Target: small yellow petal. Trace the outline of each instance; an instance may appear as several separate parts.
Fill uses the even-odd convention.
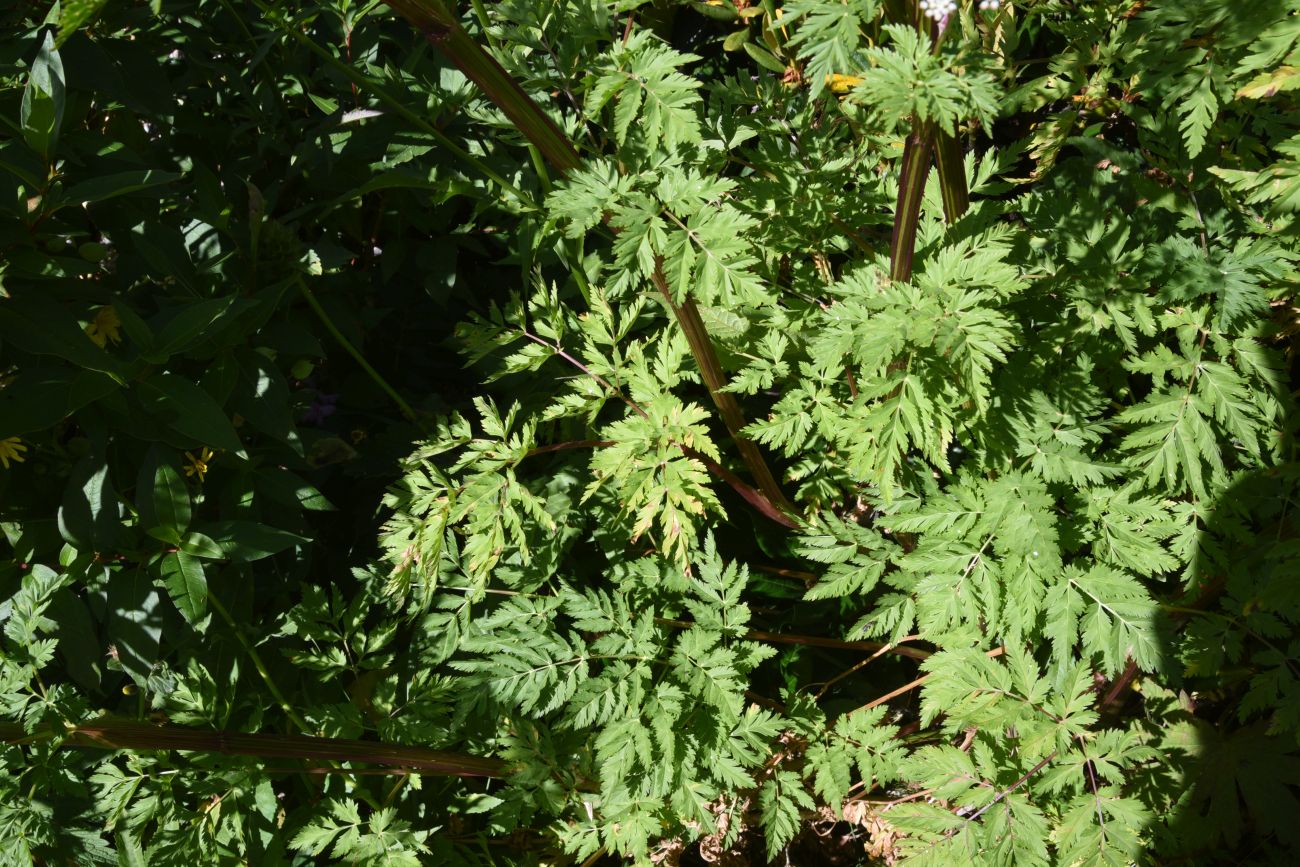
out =
[[[94,319],[85,327],[85,332],[89,338],[103,349],[110,342],[114,344],[121,342],[120,330],[121,322],[113,306],[106,306],[99,309]]]
[[[21,453],[28,451],[28,447],[17,437],[0,438],[0,466],[7,470],[11,461],[17,463],[26,462]]]
[[[186,451],[185,456],[188,462],[183,468],[186,475],[190,477],[197,477],[200,483],[204,482],[209,462],[215,453],[208,447],[203,447],[197,456],[191,452]]]
[[[848,92],[861,83],[863,79],[859,77],[839,74],[831,74],[826,76],[826,83],[832,91],[838,94],[842,94]]]

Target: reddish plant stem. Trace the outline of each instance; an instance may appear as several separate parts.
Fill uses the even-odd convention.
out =
[[[932,123],[913,118],[912,131],[905,144],[891,245],[891,278],[901,282],[909,280],[912,273],[919,211],[932,158],[937,162],[946,222],[955,223],[969,208],[969,196],[960,144],[954,136],[935,129]],[[936,53],[943,35],[937,23],[922,15],[916,3],[900,1],[889,5],[887,11],[893,20],[907,23],[930,35]]]
[[[911,691],[923,685],[930,677],[929,673],[873,700],[851,712],[855,712],[873,708],[898,696]],[[993,658],[1000,656],[1005,652],[1005,648],[1001,647],[986,652],[986,656]]]
[[[786,498],[756,444],[741,432],[746,423],[743,412],[734,394],[723,390],[727,384],[725,375],[694,300],[688,296],[678,304],[663,274],[661,258],[656,257],[652,281],[674,313],[683,330],[709,392],[727,428],[759,488],[770,502],[782,512],[794,512],[793,507]]]
[[[531,457],[543,454],[565,450],[576,449],[591,449],[609,447],[615,445],[615,441],[609,440],[577,440],[536,447],[527,452],[526,457]]]
[[[932,655],[931,651],[897,644],[893,645],[875,641],[847,641],[817,636],[773,633],[752,629],[744,634],[745,639],[770,643],[811,646],[845,650],[882,652],[922,660]],[[661,618],[656,618],[657,623],[675,628],[687,629],[697,625],[693,622]]]
[[[574,145],[489,53],[482,48],[460,25],[454,13],[440,0],[393,0],[388,5],[425,35],[429,42],[442,52],[490,99],[498,105],[516,127],[562,175],[581,167],[582,161]],[[712,398],[745,463],[767,503],[760,510],[769,517],[781,515],[777,522],[792,528],[797,525],[784,513],[793,512],[757,445],[740,433],[745,426],[745,419],[735,396],[721,390],[726,384],[726,379],[704,324],[692,299],[688,298],[678,305],[668,288],[660,264],[657,260],[652,280],[668,302],[685,334]],[[634,19],[628,18],[629,33]]]
[[[938,133],[935,145],[937,169],[946,222],[950,225],[957,222],[969,208],[969,191],[966,180],[964,162],[960,144],[955,137],[944,133]]]
[[[815,573],[802,570],[798,570],[766,565],[757,565],[750,568],[783,577],[787,577],[799,580],[807,584],[815,583],[818,577]]]
[[[905,142],[899,188],[891,237],[890,276],[894,281],[905,282],[911,279],[920,209],[931,161],[931,134],[928,124],[917,123]]]
[[[158,725],[108,717],[71,727],[66,733],[52,731],[30,735],[17,725],[0,725],[0,743],[28,743],[58,739],[62,745],[117,750],[174,750],[256,758],[288,758],[318,761],[357,762],[392,766],[413,773],[470,777],[506,777],[510,771],[506,763],[496,759],[477,757],[417,747],[358,740],[323,738],[299,735],[255,734],[194,729],[172,725]]]
[[[454,13],[439,0],[392,0],[388,5],[420,31],[432,45],[443,53],[489,98],[501,109],[516,127],[541,152],[548,162],[563,174],[581,167],[581,159],[571,142],[500,64],[465,31]]]

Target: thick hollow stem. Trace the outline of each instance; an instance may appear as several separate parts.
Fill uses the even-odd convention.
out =
[[[652,280],[673,311],[683,330],[710,394],[746,465],[752,474],[759,489],[779,509],[793,512],[793,508],[786,498],[757,445],[741,433],[745,425],[744,415],[735,396],[731,393],[723,390],[727,383],[726,378],[696,304],[688,296],[680,305],[675,299],[657,262]]]
[[[455,15],[444,6],[441,0],[392,0],[388,5],[424,34],[429,41],[442,52],[490,99],[502,110],[521,133],[543,153],[549,163],[563,174],[580,167],[581,162],[576,150],[565,135],[490,54],[483,49],[461,26]]]
[[[508,181],[484,162],[458,146],[433,124],[406,105],[375,80],[362,74],[350,65],[341,61],[260,0],[252,0],[266,17],[282,29],[285,33],[336,71],[348,78],[354,86],[369,93],[415,127],[436,140],[443,149],[496,184],[526,209],[536,210],[537,206],[529,196]]]
[[[905,145],[891,244],[891,279],[905,281],[911,277],[915,252],[915,240],[920,208],[932,156],[937,163],[946,222],[955,223],[969,208],[969,192],[966,181],[960,144],[954,136],[936,130],[932,124],[916,119]],[[937,24],[921,14],[917,4],[903,0],[892,0],[886,8],[891,19],[913,24],[931,37],[936,53],[944,34]]]
[[[901,282],[909,281],[912,275],[916,236],[925,185],[931,163],[932,133],[929,125],[918,121],[905,143],[898,195],[891,239],[891,279]]]
[[[936,161],[946,222],[951,225],[959,220],[969,208],[969,190],[967,185],[961,145],[955,137],[944,133],[939,133],[935,141]]]
[[[454,15],[438,0],[389,0],[388,5],[418,29],[494,102],[558,172],[565,174],[578,168],[581,160],[574,146],[564,134],[496,61],[462,28]],[[686,336],[709,392],[759,489],[777,510],[790,512],[794,509],[785,497],[757,445],[739,433],[745,425],[744,415],[734,395],[721,390],[727,382],[703,322],[693,301],[688,298],[680,305],[673,298],[660,269],[656,267],[654,279],[657,288],[663,292]]]

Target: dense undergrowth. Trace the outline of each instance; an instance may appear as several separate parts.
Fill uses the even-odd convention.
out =
[[[623,2],[510,0],[452,10],[437,3],[79,2],[7,10],[1,46],[0,521],[10,551],[0,566],[0,864],[972,864],[1285,863],[1300,834],[1300,584],[1295,427],[1300,116],[1300,5],[1293,0]]]

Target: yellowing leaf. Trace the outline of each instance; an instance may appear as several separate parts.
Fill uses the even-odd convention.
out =
[[[1236,94],[1237,98],[1254,99],[1267,99],[1283,91],[1300,89],[1300,67],[1292,66],[1282,66],[1274,70],[1262,73],[1249,83],[1238,90]]]

